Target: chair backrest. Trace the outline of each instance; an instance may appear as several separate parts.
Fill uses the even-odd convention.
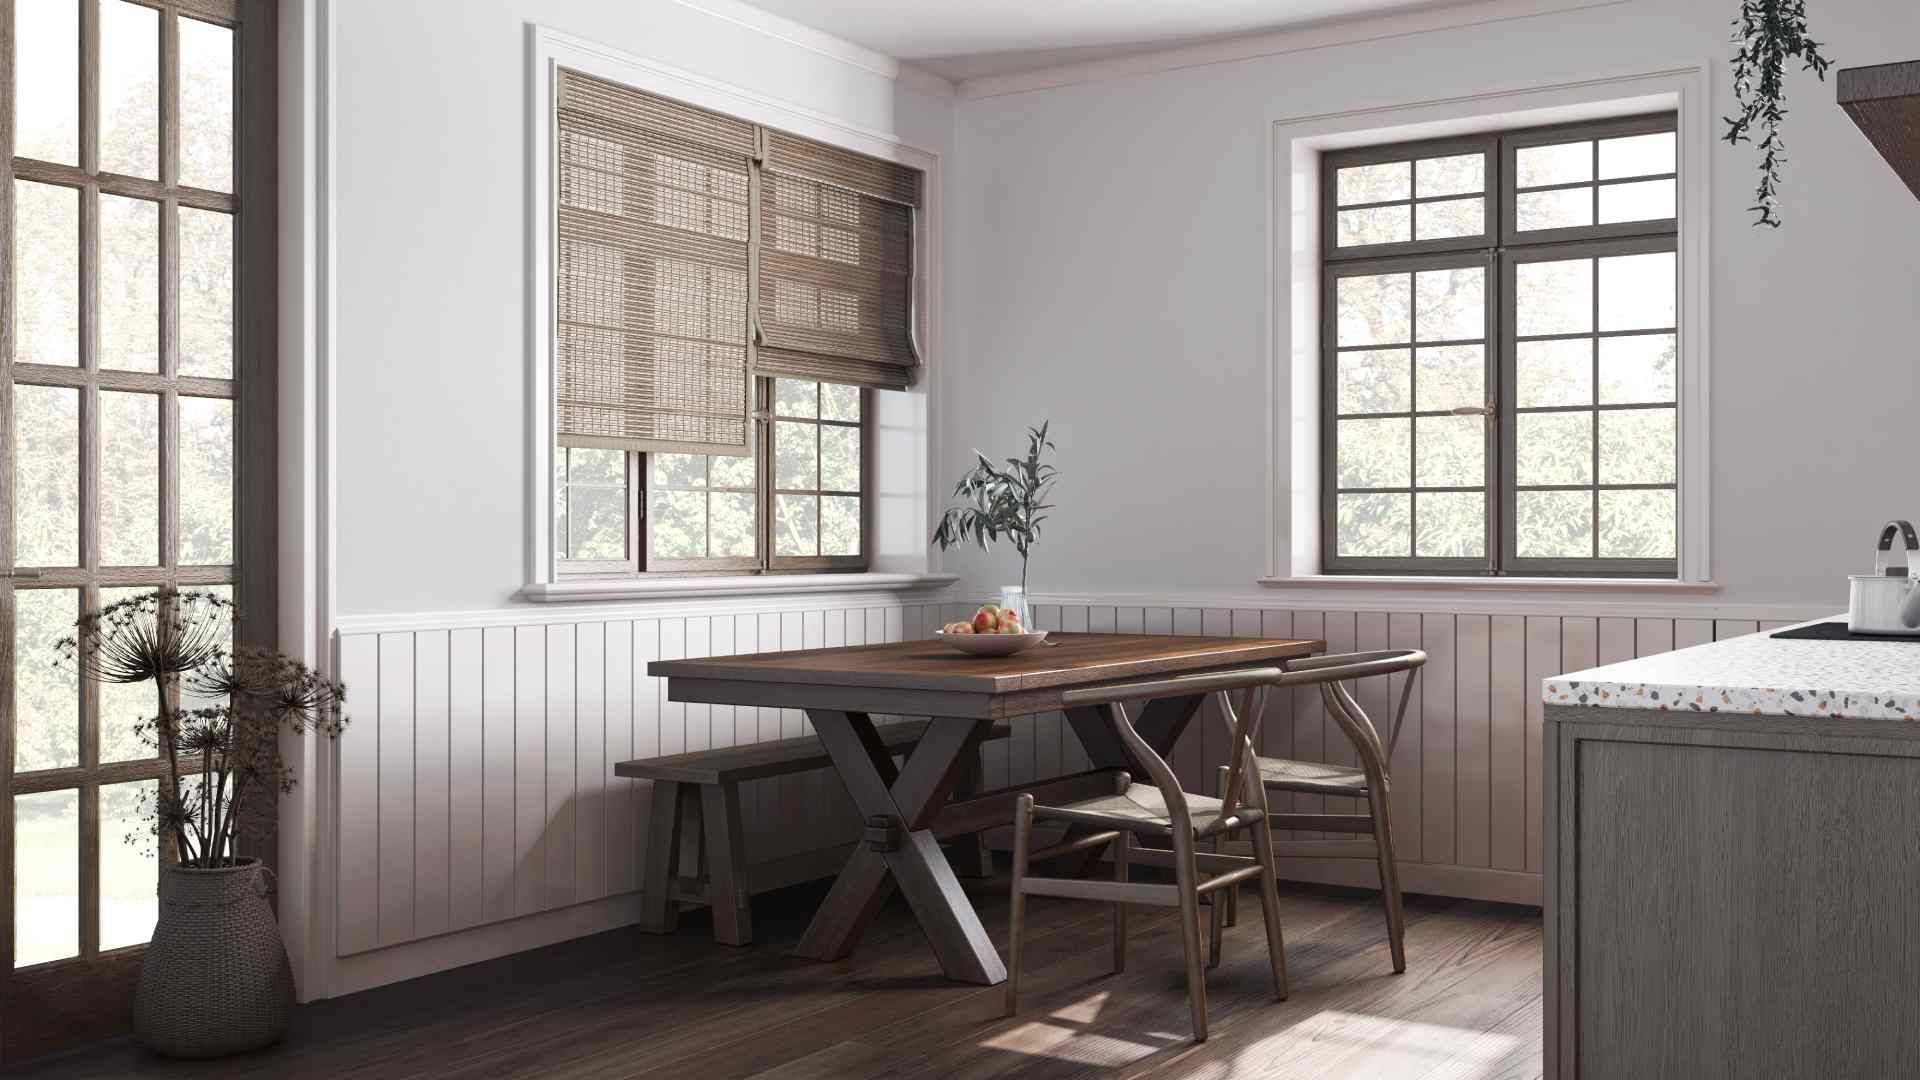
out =
[[[1384,772],[1398,738],[1414,684],[1411,674],[1405,682],[1385,741],[1345,684],[1356,679],[1416,671],[1427,662],[1427,655],[1419,649],[1369,651],[1309,657],[1288,662],[1285,672],[1271,684],[1275,689],[1318,685],[1329,713],[1359,750],[1364,764]],[[1231,715],[1226,693],[1222,693],[1223,712]]]
[[[1177,827],[1191,827],[1184,794],[1174,773],[1161,756],[1138,735],[1126,710],[1127,701],[1200,696],[1211,693],[1227,694],[1236,690],[1247,690],[1247,706],[1234,713],[1230,725],[1233,732],[1227,802],[1221,813],[1231,813],[1244,786],[1240,778],[1252,765],[1252,742],[1265,711],[1264,702],[1267,690],[1286,675],[1279,667],[1261,667],[1096,686],[1066,692],[1061,699],[1066,708],[1110,706],[1109,717],[1122,744],[1147,771],[1152,782],[1160,790]],[[1258,794],[1260,808],[1264,814],[1264,790]]]

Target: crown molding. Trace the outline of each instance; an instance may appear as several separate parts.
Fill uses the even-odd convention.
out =
[[[1259,33],[1023,72],[966,79],[954,86],[958,98],[975,99],[1023,93],[1173,70],[1242,61],[1309,50],[1628,3],[1633,0],[1480,0],[1446,7],[1359,18],[1287,30]]]
[[[940,98],[950,98],[956,95],[955,84],[944,78],[885,54],[736,0],[675,0],[683,6],[886,78],[925,95]]]

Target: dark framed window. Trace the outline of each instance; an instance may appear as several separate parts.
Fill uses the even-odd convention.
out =
[[[1322,160],[1322,564],[1326,572],[1466,575],[1677,576],[1679,392],[1676,117],[1667,114],[1341,151]]]
[[[569,576],[628,576],[640,573],[763,573],[865,570],[870,553],[871,390],[849,385],[764,377],[755,380],[755,434],[749,456],[642,452],[558,446],[555,452],[555,548],[559,570]]]

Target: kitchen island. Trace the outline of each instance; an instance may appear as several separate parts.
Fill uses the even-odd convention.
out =
[[[1550,678],[1543,683],[1546,722],[1545,1074],[1562,1078],[1896,1076],[1920,1073],[1920,677],[1920,643],[1777,639],[1762,633]]]

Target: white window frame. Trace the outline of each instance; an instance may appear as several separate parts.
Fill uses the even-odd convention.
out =
[[[1711,157],[1716,139],[1709,72],[1718,68],[1706,63],[1684,69],[1613,76],[1566,84],[1414,104],[1275,120],[1270,127],[1269,446],[1266,568],[1260,584],[1277,587],[1528,589],[1698,592],[1714,590],[1710,561],[1710,303],[1709,284]],[[1321,570],[1320,331],[1321,296],[1320,159],[1325,151],[1662,112],[1678,115],[1679,193],[1679,571],[1676,579],[1379,576],[1322,574]]]
[[[882,132],[869,130],[735,86],[536,25],[529,28],[527,189],[528,431],[527,583],[517,598],[534,601],[599,600],[669,596],[915,589],[949,584],[957,578],[942,573],[927,539],[933,528],[934,403],[940,382],[939,292],[941,192],[939,155]],[[562,67],[916,169],[925,174],[925,204],[916,218],[914,243],[921,370],[913,390],[873,394],[871,471],[864,496],[872,500],[867,572],[683,577],[644,574],[620,579],[585,579],[559,570],[553,532],[554,350],[552,314],[554,281],[554,92],[557,70]]]

